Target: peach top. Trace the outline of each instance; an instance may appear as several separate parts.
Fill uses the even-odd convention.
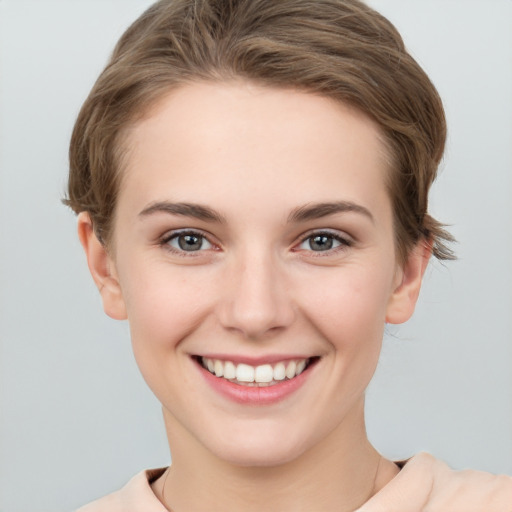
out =
[[[482,472],[469,470],[461,471],[453,471],[446,464],[426,453],[420,453],[409,460],[397,476],[355,512],[420,512],[428,505],[428,510],[434,512],[512,512],[512,477],[502,475],[498,476]],[[168,512],[153,493],[150,484],[164,472],[164,468],[143,471],[132,478],[122,489],[80,508],[77,512]]]

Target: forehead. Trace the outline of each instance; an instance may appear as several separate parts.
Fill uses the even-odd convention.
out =
[[[193,83],[172,91],[155,104],[144,119],[135,124],[127,135],[125,142],[127,148],[120,199],[136,191],[141,203],[158,200],[190,200],[191,193],[203,202],[225,199],[229,190],[242,206],[247,195],[273,196],[280,205],[289,202],[330,201],[340,199],[357,199],[376,204],[385,192],[387,153],[377,125],[365,115],[355,109],[325,97],[303,92],[259,86],[245,82],[230,83]],[[359,197],[338,197],[350,195]]]

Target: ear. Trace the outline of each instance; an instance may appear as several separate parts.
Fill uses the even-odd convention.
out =
[[[122,320],[127,318],[126,309],[120,285],[118,279],[114,263],[106,248],[98,239],[94,231],[92,221],[88,212],[81,212],[78,216],[78,235],[82,246],[86,255],[89,269],[93,279],[101,295],[105,313],[113,319]]]
[[[406,322],[413,314],[420,291],[423,276],[432,253],[432,244],[427,240],[421,239],[411,251],[404,265],[399,268],[397,273],[396,286],[389,300],[386,315],[386,323],[397,324]]]

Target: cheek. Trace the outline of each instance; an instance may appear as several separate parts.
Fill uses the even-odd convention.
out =
[[[179,410],[185,406],[180,389],[195,390],[189,366],[190,361],[182,347],[182,342],[201,320],[201,313],[204,309],[199,302],[200,292],[185,279],[176,279],[171,283],[162,279],[153,280],[149,275],[145,279],[141,276],[138,286],[130,296],[127,306],[133,354],[142,377],[159,401],[169,410]],[[186,395],[192,402],[200,400],[200,397],[194,398],[190,393]]]
[[[130,283],[130,289],[126,291],[126,304],[131,327],[137,337],[146,338],[146,342],[167,345],[178,342],[181,336],[195,324],[195,317],[200,315],[203,309],[205,283],[197,279],[191,280],[187,278],[186,273],[173,272],[172,277],[163,272],[146,272]]]
[[[128,315],[134,355],[140,370],[152,389],[155,383],[149,382],[167,373],[166,368],[171,362],[176,350],[180,350],[181,342],[202,322],[210,307],[206,291],[212,287],[202,278],[189,279],[187,273],[164,265],[145,268],[139,264],[136,273],[132,272],[129,280],[125,280],[127,286],[123,289]]]
[[[376,339],[380,341],[385,322],[385,318],[391,287],[389,274],[372,270],[365,266],[351,266],[332,272],[323,279],[317,277],[314,282],[314,286],[307,287],[303,294],[304,298],[308,305],[304,309],[309,311],[309,315],[317,320],[317,327],[324,331],[324,335],[333,345],[340,344],[346,345],[347,350],[352,345],[356,348],[362,344],[371,343]]]
[[[333,383],[332,395],[338,397],[342,409],[344,397],[351,396],[355,399],[364,392],[375,371],[380,354],[385,323],[386,310],[391,288],[391,274],[372,270],[367,266],[354,268],[346,268],[332,275],[329,281],[329,286],[324,286],[323,292],[319,293],[320,287],[311,288],[316,291],[303,298],[309,301],[305,309],[309,310],[310,319],[315,319],[315,327],[330,345],[335,357],[329,360],[331,365],[330,372],[338,377]]]

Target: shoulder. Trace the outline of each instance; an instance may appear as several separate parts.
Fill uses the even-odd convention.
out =
[[[412,510],[423,510],[431,512],[512,512],[512,476],[498,475],[473,470],[455,471],[451,469],[443,462],[426,453],[421,453],[407,461],[398,475],[361,508],[358,512],[408,512]]]
[[[158,468],[160,469],[146,470],[141,472],[136,475],[122,488],[115,492],[79,508],[76,512],[166,512],[166,510],[154,494],[149,484],[159,477],[165,470],[165,468]]]

